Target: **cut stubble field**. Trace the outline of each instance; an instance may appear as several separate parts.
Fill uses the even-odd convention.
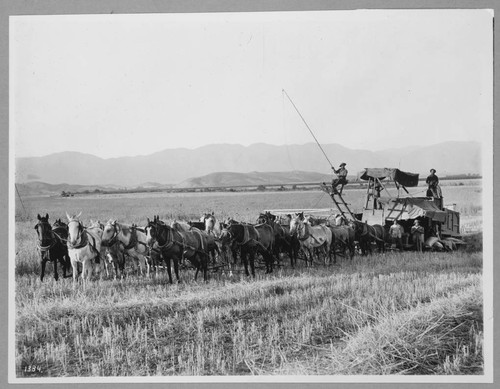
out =
[[[142,225],[156,214],[166,221],[198,219],[203,212],[214,211],[219,218],[231,217],[253,223],[261,210],[280,208],[328,208],[332,202],[319,192],[276,192],[278,193],[183,194],[23,199],[29,217],[17,206],[16,229],[16,276],[15,297],[16,319],[16,371],[18,377],[134,376],[263,375],[483,374],[482,252],[425,253],[393,252],[365,257],[355,256],[353,262],[342,258],[336,265],[307,268],[301,262],[296,269],[290,269],[287,262],[270,276],[260,272],[254,280],[239,274],[231,276],[213,273],[208,283],[194,281],[194,271],[181,272],[182,284],[167,285],[164,273],[152,278],[130,276],[123,280],[95,279],[86,284],[73,285],[70,279],[54,281],[51,273],[40,283],[36,237],[33,228],[37,213],[49,213],[51,220],[82,211],[82,220],[97,219],[104,221],[110,219]],[[446,188],[448,199],[455,203],[465,218],[481,216],[480,186]],[[344,196],[355,206],[362,201],[363,191]],[[31,366],[40,367],[36,372],[25,371]]]

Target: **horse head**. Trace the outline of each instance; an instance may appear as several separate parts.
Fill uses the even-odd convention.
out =
[[[230,226],[234,224],[241,224],[232,218],[230,217],[229,217],[224,224],[229,227]]]
[[[267,210],[266,214],[265,214],[269,221],[270,220],[271,222],[275,222],[277,218],[277,216],[268,211]]]
[[[200,222],[204,222],[208,219],[212,217],[214,217],[214,213],[212,210],[212,213],[203,213],[199,220]]]
[[[357,237],[357,239],[361,236],[363,236],[367,234],[368,232],[368,226],[366,222],[364,223],[358,220],[354,220],[349,223],[349,225],[352,229],[353,228],[355,233]]]
[[[146,234],[146,243],[147,243],[149,247],[153,247],[154,243],[156,242],[157,230],[157,219],[155,215],[152,221],[148,217],[147,220],[147,224],[145,228]]]
[[[120,232],[120,225],[118,224],[116,220],[112,220],[110,219],[103,228],[102,239],[101,241],[103,246],[110,246],[115,243]]]
[[[259,224],[268,223],[269,219],[268,220],[267,214],[263,213],[260,213],[256,221]]]
[[[174,219],[171,223],[170,226],[170,228],[174,229],[174,230],[182,232],[186,232],[191,230],[191,226],[187,223],[183,222],[180,222]]]
[[[222,247],[225,247],[229,245],[233,237],[233,235],[227,227],[227,226],[223,228],[217,241],[221,243]]]
[[[37,232],[38,237],[39,241],[39,248],[45,248],[51,246],[53,236],[52,231],[52,227],[48,221],[49,216],[47,213],[45,217],[43,217],[38,214],[37,217],[39,222],[33,227]]]
[[[155,243],[162,245],[165,243],[168,238],[168,234],[171,228],[162,221],[160,219],[158,215],[155,215],[153,220],[147,219],[148,222],[145,228],[146,239],[146,243],[149,247],[153,247]],[[163,239],[162,232],[165,231],[165,242],[159,242]],[[174,221],[172,224],[176,222]]]
[[[53,227],[56,228],[62,228],[67,229],[67,227],[68,225],[60,219],[58,219],[54,222]]]
[[[68,219],[68,243],[72,246],[76,246],[77,243],[81,237],[81,235],[83,232],[84,228],[82,224],[79,219],[80,215],[81,217],[82,212],[78,213],[80,214],[70,216],[67,212],[66,215]]]
[[[304,217],[303,212],[299,213],[296,213],[296,216],[291,218],[290,223],[290,233],[292,236],[296,236],[300,237],[304,235],[305,231],[305,221]]]

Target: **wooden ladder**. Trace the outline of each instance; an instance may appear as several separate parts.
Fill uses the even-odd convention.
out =
[[[322,190],[329,194],[336,207],[342,216],[342,217],[348,220],[357,220],[354,214],[350,209],[348,205],[343,198],[341,194],[337,191],[333,191],[332,188],[325,184],[321,185]]]

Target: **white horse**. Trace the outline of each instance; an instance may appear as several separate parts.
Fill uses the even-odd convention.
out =
[[[102,244],[106,246],[111,246],[118,242],[122,242],[124,252],[133,259],[135,268],[139,267],[139,271],[142,276],[144,273],[144,268],[146,268],[146,273],[148,277],[150,273],[150,266],[146,256],[148,255],[149,249],[147,243],[147,235],[136,226],[130,226],[119,223],[115,220],[109,220],[105,226],[102,235]]]
[[[344,216],[341,215],[341,214],[338,214],[334,215],[334,225],[336,226],[340,226],[347,225],[347,221]]]
[[[99,258],[101,248],[102,230],[98,223],[85,228],[79,219],[81,212],[78,214],[71,217],[66,213],[68,220],[68,241],[67,239],[68,253],[71,261],[73,272],[73,279],[75,283],[78,276],[78,263],[82,263],[82,279],[89,279],[93,268],[93,261],[95,258]]]
[[[221,223],[217,221],[214,215],[214,212],[210,213],[206,213],[201,216],[200,221],[205,223],[205,232],[210,235],[212,235],[217,238],[219,238],[222,230]]]
[[[331,263],[331,252],[330,250],[332,242],[332,231],[325,225],[311,226],[304,217],[303,213],[300,213],[291,219],[290,226],[290,232],[292,236],[296,236],[300,243],[302,249],[306,256],[306,265],[308,258],[311,266],[313,262],[313,254],[316,248],[317,249],[323,250],[325,257],[324,262],[327,264],[326,256]]]

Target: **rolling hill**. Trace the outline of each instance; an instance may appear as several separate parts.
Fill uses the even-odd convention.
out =
[[[250,185],[268,185],[285,184],[306,183],[327,181],[331,180],[331,175],[323,174],[314,172],[292,171],[290,172],[254,172],[246,173],[222,172],[212,173],[204,176],[193,178],[183,181],[174,187],[180,188],[205,187],[239,186]]]
[[[186,180],[219,172],[247,173],[252,172],[284,172],[297,171],[330,174],[331,170],[327,161],[314,143],[276,146],[261,143],[248,146],[229,144],[209,145],[195,149],[178,148],[164,150],[150,155],[104,159],[92,155],[75,152],[63,152],[41,157],[16,158],[16,183],[40,181],[52,184],[66,183],[81,185],[114,185],[132,187],[145,182],[177,185]],[[430,168],[436,168],[438,175],[469,173],[481,173],[481,148],[479,142],[447,142],[431,146],[375,151],[349,149],[338,144],[328,144],[323,147],[330,160],[337,166],[341,162],[346,162],[349,172],[354,175],[365,167],[397,167],[406,171],[427,174]]]

